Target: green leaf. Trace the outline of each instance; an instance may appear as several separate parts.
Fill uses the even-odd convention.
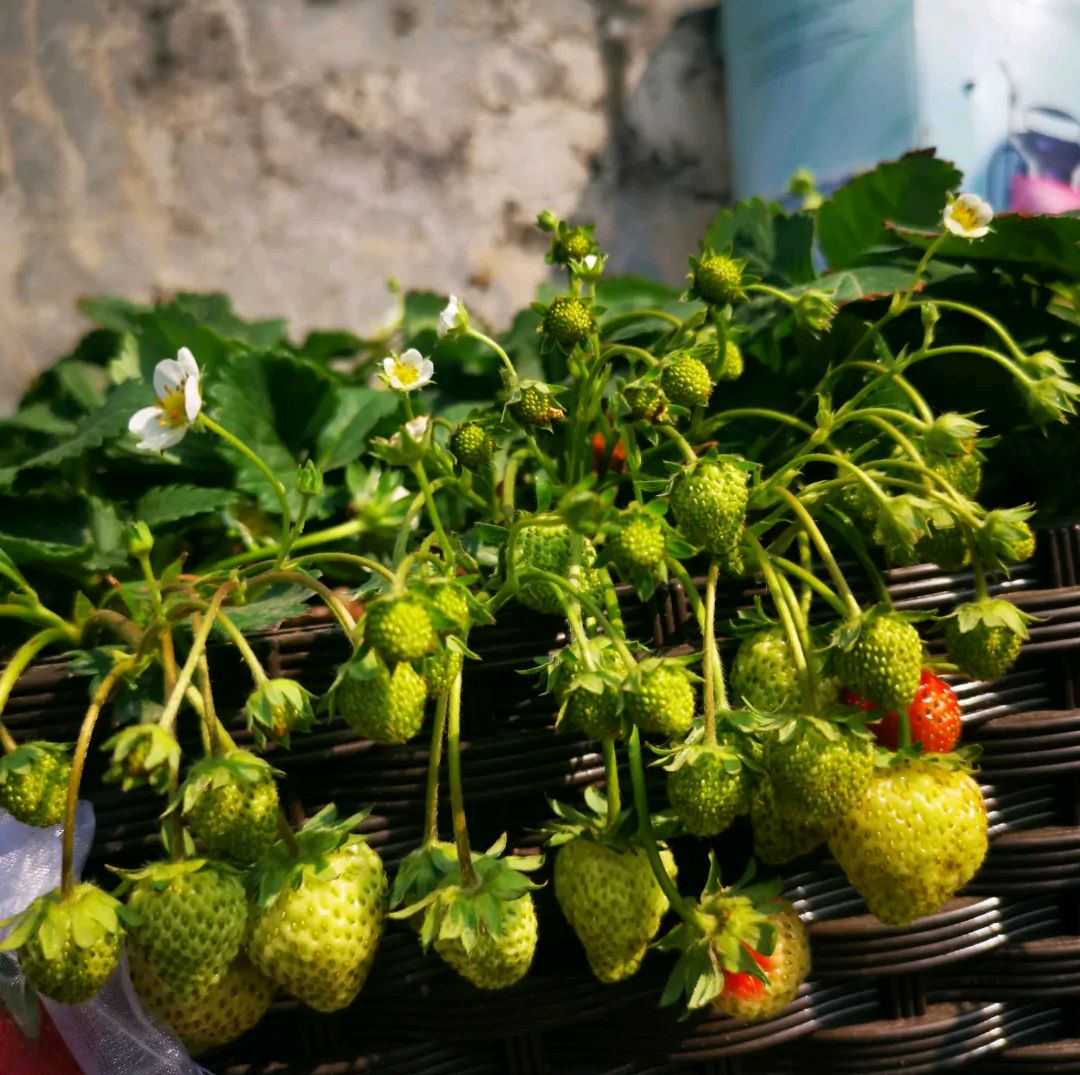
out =
[[[135,517],[147,523],[151,528],[191,517],[216,511],[232,502],[237,495],[229,489],[207,488],[185,484],[174,484],[151,489],[138,502],[135,509]]]
[[[191,315],[195,320],[226,338],[240,341],[254,348],[273,348],[287,343],[286,322],[281,319],[254,321],[243,320],[234,313],[229,297],[219,293],[201,294],[182,292],[177,294],[170,305],[175,309]]]
[[[329,399],[332,410],[329,418],[319,431],[316,442],[316,457],[325,472],[345,466],[359,457],[367,443],[369,436],[381,420],[393,414],[401,406],[397,393],[360,386],[345,386],[335,390]]]
[[[247,633],[268,629],[284,620],[302,615],[308,611],[309,593],[304,587],[297,585],[288,585],[283,587],[274,587],[271,595],[242,606],[225,608],[224,613],[242,632]]]
[[[818,210],[818,241],[830,266],[835,269],[854,266],[872,247],[891,241],[887,222],[906,225],[939,227],[948,194],[960,184],[961,174],[951,163],[934,157],[931,150],[908,153],[897,161],[885,162],[872,171],[856,177],[835,192]]]
[[[336,358],[349,357],[356,354],[363,346],[363,342],[359,337],[348,331],[311,331],[300,346],[293,350],[298,357],[318,363],[324,363]]]
[[[148,307],[140,306],[122,298],[110,296],[95,296],[80,300],[78,305],[79,311],[85,316],[103,328],[118,332],[133,331],[138,328],[140,317],[148,311]]]
[[[730,249],[734,256],[744,258],[751,273],[779,282],[800,283],[812,280],[815,275],[812,260],[812,247],[814,235],[814,217],[807,213],[787,214],[775,203],[757,197],[742,201],[720,213],[714,220],[706,233],[705,243],[713,249]]]

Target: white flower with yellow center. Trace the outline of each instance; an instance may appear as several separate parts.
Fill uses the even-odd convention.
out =
[[[404,430],[411,439],[417,442],[421,441],[426,433],[430,420],[429,415],[421,415],[404,423]],[[389,443],[393,446],[400,446],[402,438],[400,431],[393,434],[389,439]]]
[[[989,226],[994,214],[991,205],[975,194],[965,193],[955,198],[951,198],[943,213],[943,222],[946,229],[954,235],[971,240],[983,237],[991,230]]]
[[[404,354],[385,358],[382,363],[384,378],[391,388],[401,391],[413,391],[423,387],[432,381],[434,372],[434,363],[429,359],[424,357],[414,348],[410,348]]]
[[[465,306],[457,296],[451,295],[447,304],[440,315],[437,330],[438,338],[453,337],[468,328],[468,314]]]
[[[129,421],[129,431],[139,438],[136,448],[148,451],[162,451],[180,442],[194,423],[201,411],[200,372],[191,351],[183,346],[178,352],[176,359],[164,359],[156,365],[153,381],[157,403],[137,411]]]

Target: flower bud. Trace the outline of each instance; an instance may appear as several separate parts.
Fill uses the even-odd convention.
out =
[[[149,555],[153,548],[154,539],[149,527],[145,522],[139,520],[125,526],[123,532],[123,539],[129,555],[137,558]]]
[[[295,479],[296,490],[303,496],[312,497],[319,495],[323,490],[323,477],[321,469],[314,461],[309,459],[298,469]]]

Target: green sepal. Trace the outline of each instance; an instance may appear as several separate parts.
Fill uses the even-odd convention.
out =
[[[104,776],[106,782],[114,783],[119,782],[122,790],[127,791],[137,786],[148,785],[160,794],[166,794],[179,769],[181,756],[180,747],[172,734],[155,723],[141,723],[123,729],[102,744],[102,750],[111,751],[111,760]],[[144,752],[143,757],[133,757],[136,751]]]
[[[38,897],[22,912],[0,923],[0,927],[13,926],[0,945],[0,950],[16,950],[37,936],[46,960],[57,959],[69,935],[78,947],[92,947],[105,937],[120,934],[124,923],[134,924],[136,917],[117,899],[96,886],[83,883],[66,900],[58,887]]]
[[[120,878],[120,883],[114,891],[115,896],[125,895],[138,883],[145,882],[156,890],[161,891],[169,887],[176,879],[204,871],[211,871],[229,875],[239,878],[243,877],[242,871],[224,862],[202,858],[187,858],[177,861],[158,861],[136,869],[131,870],[108,866],[108,870]]]
[[[71,744],[64,744],[45,741],[33,741],[22,744],[9,754],[0,755],[0,785],[5,784],[9,774],[16,775],[27,772],[40,762],[44,756],[51,754],[58,759],[67,760],[70,756],[72,748]]]
[[[204,758],[192,766],[180,790],[166,813],[172,812],[179,807],[184,815],[190,812],[203,795],[231,784],[241,788],[258,784],[267,779],[285,775],[282,771],[273,767],[264,759],[246,750],[234,749],[221,756]]]
[[[1031,616],[1006,599],[998,598],[988,598],[959,605],[947,618],[956,618],[961,634],[965,634],[983,625],[990,628],[1002,627],[1025,640],[1028,636],[1028,623],[1040,622],[1038,617]]]
[[[257,745],[262,748],[269,739],[288,748],[291,732],[308,732],[317,720],[312,703],[313,694],[294,680],[284,677],[277,677],[260,682],[249,696],[245,706],[249,727]]]

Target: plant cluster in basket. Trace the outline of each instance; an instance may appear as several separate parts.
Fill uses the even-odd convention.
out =
[[[1077,293],[1049,238],[1076,222],[991,217],[947,163],[919,153],[856,180],[817,207],[790,213],[757,200],[724,212],[693,259],[684,295],[631,277],[608,280],[593,229],[539,216],[560,280],[500,338],[481,330],[460,301],[401,295],[396,319],[369,339],[323,332],[292,346],[276,322],[244,323],[218,298],[185,295],[152,308],[94,299],[85,308],[102,326],[34,390],[2,431],[0,479],[9,516],[0,526],[0,571],[10,591],[0,608],[10,660],[0,679],[0,708],[35,657],[51,648],[89,679],[90,702],[76,743],[16,742],[1,724],[0,805],[27,825],[63,827],[63,879],[14,918],[4,943],[36,990],[66,1005],[90,1000],[126,957],[144,1006],[195,1050],[224,1043],[257,1023],[279,990],[322,1012],[347,1007],[362,988],[385,928],[404,930],[476,987],[503,990],[528,974],[538,942],[533,890],[548,883],[601,983],[631,977],[654,947],[672,968],[661,1002],[768,1020],[792,1001],[811,967],[806,928],[781,894],[784,865],[824,844],[876,917],[899,926],[936,911],[975,875],[987,849],[987,812],[962,745],[960,705],[942,674],[994,680],[1017,660],[1028,618],[987,586],[1033,555],[1032,504],[987,507],[980,496],[984,468],[1072,413],[1079,389],[1056,351],[1076,341]],[[463,668],[477,657],[469,637],[516,605],[565,622],[565,646],[536,656],[535,689],[555,699],[555,735],[568,726],[600,743],[607,776],[579,802],[552,802],[546,856],[470,843],[460,757]],[[330,804],[296,830],[279,804],[279,772],[265,758],[330,717],[379,745],[431,740],[423,839],[389,878],[379,855]],[[159,795],[161,858],[118,874],[112,892],[73,873],[73,816],[88,750],[107,752],[106,780]],[[265,671],[249,636],[323,602],[352,647],[325,696]],[[658,585],[680,584],[701,629],[700,651],[655,652],[626,634],[615,586],[648,600]],[[974,575],[975,598],[945,616],[899,612],[888,599],[882,567],[929,561]],[[253,749],[239,748],[215,703],[212,640],[238,650],[253,680],[244,713]],[[751,822],[755,857],[741,878],[721,877],[714,852],[741,815]],[[703,891],[686,891],[668,840],[689,834],[679,851],[712,859]],[[758,593],[753,605],[718,623],[717,588],[729,581]],[[980,412],[997,408],[1007,442],[995,448]],[[201,749],[181,751],[177,728],[199,728]],[[444,757],[451,817],[438,817]],[[735,635],[734,659],[724,662],[717,637]],[[112,709],[112,734],[96,734],[100,714]]]

